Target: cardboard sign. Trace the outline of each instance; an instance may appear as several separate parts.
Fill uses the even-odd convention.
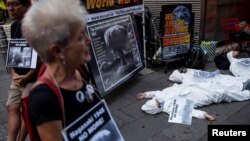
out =
[[[124,140],[119,130],[110,113],[104,100],[102,100],[87,112],[80,117],[75,121],[62,130],[61,133],[62,134],[65,141],[96,141],[100,140],[105,141],[124,141]]]
[[[9,42],[9,44],[7,54],[6,66],[8,67],[21,68],[36,68],[38,55],[37,56],[37,52],[31,47],[29,45],[27,41],[28,40],[22,39],[11,39]]]
[[[189,125],[191,125],[192,119],[192,111],[194,106],[194,102],[190,100],[189,100],[178,96],[173,99],[173,101],[171,111],[170,113],[168,122],[184,124]]]

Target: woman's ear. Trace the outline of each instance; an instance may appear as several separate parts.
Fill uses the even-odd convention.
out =
[[[59,57],[62,56],[63,50],[62,52],[62,47],[60,45],[56,44],[53,44],[49,46],[49,49],[53,56],[55,56],[57,59],[58,55]]]

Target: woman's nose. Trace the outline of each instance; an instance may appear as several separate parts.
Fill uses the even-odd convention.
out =
[[[90,44],[91,40],[89,36],[87,35],[85,38],[85,40],[86,44]]]
[[[13,9],[13,6],[9,6],[7,7],[8,11],[13,11],[14,7]]]

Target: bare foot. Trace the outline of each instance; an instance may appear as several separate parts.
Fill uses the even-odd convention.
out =
[[[145,97],[145,93],[139,93],[136,95],[136,99],[140,100],[144,98]]]
[[[215,115],[211,115],[207,113],[205,113],[206,120],[207,118],[209,121],[213,121],[217,118],[216,117]]]

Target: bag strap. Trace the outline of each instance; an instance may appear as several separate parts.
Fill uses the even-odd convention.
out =
[[[37,80],[42,82],[46,84],[54,93],[57,97],[59,103],[59,107],[60,105],[63,121],[63,126],[67,125],[66,124],[65,112],[64,105],[64,101],[61,93],[59,88],[50,80],[46,77],[43,76],[39,76]],[[82,69],[83,68],[79,67],[77,69],[82,77],[85,75],[86,75]],[[46,65],[43,65],[40,70],[40,75],[42,75],[46,68]],[[95,90],[95,94],[99,100],[101,99],[98,92],[95,87],[93,87]],[[87,82],[86,82],[83,78],[83,81],[87,84],[89,83]]]
[[[63,126],[65,126],[65,113],[63,99],[59,89],[52,81],[47,78],[43,76],[39,77],[38,77],[37,81],[38,81],[42,82],[40,84],[44,83],[45,84],[51,89],[56,96],[58,100],[60,108],[61,108],[62,117],[63,122]],[[29,134],[30,140],[31,141],[36,141],[40,139],[34,134],[33,129],[31,125],[31,123],[28,116],[28,97],[30,96],[25,96],[27,97],[22,98],[22,106],[23,110],[22,115],[25,123],[25,127],[26,127]]]
[[[28,96],[23,98],[22,99],[22,117],[24,121],[25,125],[26,130],[27,129],[30,140],[31,141],[37,141],[38,139],[38,138],[35,134],[31,125],[31,121],[29,120],[28,113]]]
[[[50,80],[47,78],[43,76],[42,76],[38,78],[38,81],[42,81],[43,82],[53,91],[57,98],[59,103],[59,107],[60,105],[63,121],[63,126],[67,125],[65,123],[65,114],[64,103],[62,95],[59,88]]]
[[[37,77],[37,79],[42,76],[46,69],[46,65],[44,63],[42,64],[41,65],[38,70]]]

